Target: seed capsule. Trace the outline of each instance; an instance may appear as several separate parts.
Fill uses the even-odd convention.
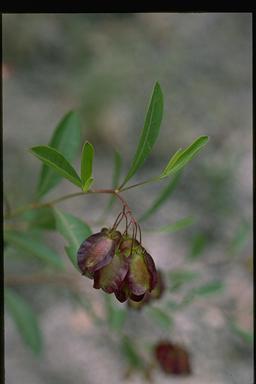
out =
[[[113,231],[103,228],[100,232],[92,235],[87,238],[81,245],[77,253],[77,257],[78,265],[82,273],[83,274],[90,278],[93,278],[95,272],[110,263],[114,255],[117,244],[120,239],[121,235],[118,231]]]
[[[165,289],[165,286],[162,272],[158,270],[157,273],[157,283],[154,289],[150,292],[146,292],[142,300],[139,302],[129,299],[127,303],[129,307],[136,310],[140,310],[141,308],[149,303],[153,300],[155,300],[161,298],[163,293]]]
[[[122,254],[117,250],[109,264],[103,267],[99,270],[95,272],[94,277],[94,288],[98,289],[101,288],[108,293],[112,293],[120,289],[127,274],[129,266],[128,259]]]
[[[119,249],[120,253],[126,257],[128,261],[128,270],[124,280],[122,284],[119,289],[115,291],[115,295],[120,302],[125,302],[128,298],[136,302],[139,302],[143,300],[145,295],[149,292],[156,286],[157,280],[157,275],[155,265],[153,259],[137,241],[132,241],[132,239],[126,239],[120,243]]]
[[[155,356],[160,366],[164,372],[168,374],[181,375],[186,375],[191,373],[191,370],[188,352],[182,347],[180,345],[169,342],[164,341],[157,344],[154,349]]]

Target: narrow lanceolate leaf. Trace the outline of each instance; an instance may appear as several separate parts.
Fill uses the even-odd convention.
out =
[[[156,83],[154,87],[153,92],[149,106],[146,116],[143,130],[142,130],[139,142],[132,164],[126,177],[120,188],[124,186],[127,182],[137,171],[142,165],[149,155],[156,140],[158,135],[163,114],[163,95],[159,83]]]
[[[224,288],[224,286],[222,282],[218,281],[212,281],[214,282],[210,282],[203,285],[194,289],[193,289],[192,293],[195,295],[204,296],[206,296],[222,292]]]
[[[253,340],[254,336],[253,331],[244,329],[242,328],[233,321],[230,321],[229,324],[230,329],[237,335],[247,344],[253,344]]]
[[[57,126],[49,143],[49,146],[55,149],[64,155],[69,162],[73,161],[79,149],[81,136],[80,127],[80,123],[79,118],[76,112],[72,111],[67,113]],[[61,181],[61,176],[49,167],[47,165],[43,164],[40,175],[37,190],[37,196],[41,197],[47,193]]]
[[[155,307],[151,307],[149,310],[150,314],[150,316],[160,327],[164,329],[168,329],[173,325],[173,321],[171,317],[164,312],[164,311],[160,309]]]
[[[114,154],[114,166],[112,182],[112,188],[115,189],[117,188],[120,180],[121,171],[122,163],[122,159],[118,151],[115,151]],[[106,212],[108,212],[112,206],[115,200],[116,200],[114,195],[112,195],[109,200],[109,202],[106,209]]]
[[[5,288],[4,293],[4,300],[7,310],[11,316],[14,321],[19,332],[22,338],[26,345],[30,347],[34,353],[39,354],[42,348],[42,336],[36,315],[33,310],[27,302],[19,295],[9,288]]]
[[[55,222],[55,218],[51,207],[41,207],[43,208],[33,209],[29,210],[23,213],[22,218],[28,222],[30,228],[32,229],[36,228],[48,230],[55,230],[56,228]]]
[[[163,178],[169,176],[169,174],[177,172],[179,170],[185,166],[201,149],[208,141],[208,136],[200,136],[189,146],[183,150],[179,149],[171,158],[167,165],[163,171],[160,176],[160,178]]]
[[[39,146],[31,148],[31,152],[48,166],[60,175],[64,177],[70,181],[77,186],[81,187],[81,181],[75,170],[70,163],[66,160],[64,156],[55,149],[48,146]]]
[[[170,197],[174,191],[179,181],[181,174],[181,172],[177,172],[170,181],[165,188],[161,191],[159,195],[148,210],[145,212],[139,220],[141,222],[147,219],[161,207]]]
[[[108,295],[104,295],[105,301],[105,307],[107,315],[107,321],[110,328],[116,331],[120,331],[123,327],[126,318],[127,312],[127,310],[122,308],[118,308],[112,301],[112,297],[111,296],[107,294]]]
[[[195,235],[192,241],[189,253],[189,255],[188,255],[190,259],[196,259],[202,255],[206,247],[208,242],[207,237],[204,233],[200,233]]]
[[[89,142],[85,142],[82,150],[81,165],[81,174],[82,190],[86,192],[90,187],[93,181],[92,174],[92,169],[94,154],[94,150],[93,146]]]
[[[74,266],[78,269],[77,262],[77,252],[82,242],[88,237],[92,234],[90,227],[84,222],[76,217],[68,213],[59,210],[55,208],[54,211],[56,222],[57,229],[68,242],[68,246],[65,247],[67,253],[69,258]]]
[[[37,240],[34,236],[27,234],[14,231],[6,231],[5,236],[6,241],[11,244],[16,248],[21,250],[27,254],[28,256],[32,256],[44,262],[45,263],[57,268],[62,269],[64,266],[63,262],[55,252],[39,240]]]
[[[89,190],[94,180],[94,179],[93,177],[89,177],[91,178],[87,179],[83,186],[83,191],[86,192]]]
[[[194,218],[192,217],[186,217],[184,218],[179,220],[172,224],[171,224],[164,226],[161,227],[155,230],[155,232],[169,233],[173,233],[186,228],[193,224],[194,222]]]
[[[140,356],[137,351],[137,349],[133,342],[126,336],[125,335],[122,339],[121,344],[121,349],[123,354],[127,360],[129,365],[134,368],[137,369],[142,369],[144,366],[144,362],[142,358]]]
[[[229,245],[228,250],[231,254],[237,253],[242,250],[246,243],[250,235],[250,232],[252,229],[249,223],[245,222],[242,222],[236,230],[234,234],[234,236]]]
[[[188,284],[194,281],[199,279],[200,276],[198,272],[186,270],[184,270],[178,269],[180,270],[175,270],[170,272],[169,274],[170,282],[170,286],[169,288],[171,292],[176,291],[180,288],[184,286],[184,284]]]
[[[112,187],[113,189],[117,188],[118,184],[120,180],[121,170],[122,164],[122,160],[121,156],[119,152],[115,150],[114,155],[114,169],[112,181]]]

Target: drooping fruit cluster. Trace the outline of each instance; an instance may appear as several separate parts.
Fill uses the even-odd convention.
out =
[[[118,217],[112,228],[104,228],[99,232],[88,237],[81,245],[77,254],[78,265],[82,274],[94,280],[94,288],[103,290],[108,293],[114,293],[117,299],[121,302],[125,302],[128,298],[137,302],[141,301],[147,293],[152,291],[156,287],[157,281],[157,274],[154,262],[150,255],[141,244],[141,233],[139,228],[140,238],[139,242],[136,238],[138,225],[132,216],[130,222],[132,225],[132,236],[128,232],[129,226],[126,213],[124,208],[122,213]],[[126,227],[123,234],[116,229],[123,217],[126,219]]]
[[[182,375],[187,375],[191,373],[191,369],[189,355],[185,348],[177,344],[167,341],[162,341],[155,346],[154,351],[155,357],[163,371],[167,374]]]

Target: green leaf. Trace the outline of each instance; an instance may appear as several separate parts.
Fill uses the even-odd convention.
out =
[[[166,329],[170,329],[171,326],[172,328],[173,322],[172,318],[163,311],[158,308],[154,307],[152,307],[147,310],[150,312],[151,319],[152,318],[161,328]]]
[[[124,355],[128,361],[129,365],[137,369],[141,369],[144,367],[144,363],[142,358],[141,358],[137,352],[136,347],[132,342],[127,336],[125,336],[122,338],[121,345],[121,350]]]
[[[179,310],[181,308],[181,304],[180,303],[173,300],[169,300],[166,304],[168,308],[169,308],[173,311]]]
[[[56,253],[45,245],[39,240],[37,240],[34,236],[27,234],[14,231],[6,231],[4,236],[6,240],[18,249],[22,249],[21,250],[54,267],[62,270],[64,266],[63,262]]]
[[[203,233],[199,233],[193,238],[190,251],[189,258],[191,259],[195,259],[202,255],[202,254],[206,247],[207,243],[207,237]]]
[[[168,273],[170,281],[170,284],[171,282],[170,289],[171,291],[175,291],[179,289],[182,285],[189,283],[199,278],[199,273],[197,272],[185,270],[178,269],[180,270],[174,270]]]
[[[94,147],[88,141],[84,143],[82,151],[81,162],[81,177],[82,187],[83,191],[87,192],[91,185],[93,180],[92,175],[92,169],[94,154]]]
[[[89,190],[94,180],[94,179],[93,177],[89,177],[91,178],[87,179],[83,187],[83,191],[86,192]]]
[[[107,317],[107,321],[110,328],[116,331],[120,331],[123,327],[126,317],[127,313],[126,309],[120,308],[117,307],[112,301],[112,297],[110,297],[107,293],[105,296],[104,294]]]
[[[81,244],[86,238],[92,234],[90,227],[84,222],[76,217],[68,213],[59,210],[54,207],[54,213],[56,221],[56,225],[58,230],[63,237],[67,240],[69,245],[65,248],[69,258],[74,266],[78,269],[77,262],[77,252]]]
[[[65,156],[68,161],[71,162],[73,161],[79,149],[80,143],[80,123],[79,118],[76,112],[72,111],[65,115],[56,128],[52,137],[49,143],[49,146],[57,150]],[[41,172],[37,189],[37,196],[41,197],[47,193],[61,181],[61,177],[53,170],[44,164],[43,164]]]
[[[174,173],[176,172],[185,166],[202,148],[207,143],[209,139],[208,136],[200,136],[189,146],[183,150],[179,149],[171,158],[167,165],[163,171],[160,176],[160,178],[168,177],[170,173]]]
[[[38,146],[30,149],[32,153],[47,165],[57,172],[59,174],[67,179],[77,186],[81,187],[81,181],[75,170],[70,163],[66,160],[64,156],[55,149],[48,146]]]
[[[215,281],[208,283],[201,286],[193,289],[192,292],[194,295],[205,296],[211,295],[213,294],[220,293],[223,291],[224,287],[223,283],[219,281]]]
[[[115,150],[114,155],[114,169],[112,181],[112,187],[113,189],[117,188],[117,187],[119,183],[121,174],[122,160],[121,156],[119,152]]]
[[[56,228],[55,219],[52,208],[50,207],[42,207],[42,208],[27,210],[22,216],[29,224],[30,229],[34,228],[38,228],[46,230],[55,230]]]
[[[234,236],[229,245],[228,250],[231,254],[237,253],[242,250],[246,243],[250,234],[251,229],[251,225],[249,223],[242,221],[236,230]]]
[[[194,218],[192,217],[186,217],[184,218],[179,220],[172,224],[171,224],[164,226],[161,227],[153,231],[159,232],[166,233],[173,233],[186,228],[194,223]]]
[[[74,266],[78,271],[79,269],[77,263],[77,255],[78,247],[77,249],[74,245],[64,246],[67,255]]]
[[[42,336],[36,315],[33,310],[27,302],[19,295],[9,288],[5,288],[4,293],[4,301],[7,309],[9,313],[13,319],[20,334],[24,342],[31,348],[34,353],[39,354],[42,349]]]
[[[254,336],[252,331],[243,329],[239,326],[233,321],[230,321],[229,324],[230,329],[237,335],[247,344],[251,345],[253,344],[253,340]]]
[[[141,222],[147,219],[161,207],[170,197],[174,191],[179,181],[181,174],[181,172],[177,172],[170,181],[167,185],[160,193],[160,194],[149,209],[143,214],[139,220]]]
[[[137,171],[142,165],[145,161],[149,155],[156,140],[158,135],[163,114],[163,96],[162,91],[158,82],[154,86],[153,92],[149,106],[146,116],[143,130],[142,130],[139,142],[132,164],[124,181],[119,189],[123,187],[127,182]]]

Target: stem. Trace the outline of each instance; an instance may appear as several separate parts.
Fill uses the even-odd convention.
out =
[[[43,284],[47,283],[75,285],[77,280],[77,276],[71,276],[67,274],[57,274],[37,273],[32,273],[34,274],[26,275],[7,275],[4,280],[4,284],[13,286],[18,285]]]
[[[23,213],[28,210],[41,208],[48,207],[55,204],[70,198],[85,194],[85,192],[77,192],[79,193],[75,193],[63,196],[57,199],[44,203],[31,203],[22,207],[19,208],[13,211],[8,215],[7,215],[3,218],[7,219],[10,219],[19,215]]]
[[[43,208],[45,207],[49,207],[65,200],[75,197],[91,193],[111,193],[117,195],[117,193],[113,190],[107,190],[101,189],[103,190],[90,190],[86,192],[78,192],[66,195],[48,202],[44,203],[31,203],[25,206],[19,208],[4,217],[4,219],[10,219],[19,215],[23,213],[28,210],[35,209]]]
[[[107,189],[89,190],[86,192],[78,192],[66,195],[56,199],[43,203],[31,203],[17,209],[4,216],[5,221],[6,220],[11,219],[29,210],[36,209],[53,206],[54,205],[63,201],[74,197],[81,196],[87,194],[112,194],[119,199],[122,204],[127,210],[127,212],[131,213],[131,210],[128,205],[126,201],[119,193],[129,189],[134,188],[140,185],[142,185],[159,180],[155,177],[148,180],[144,182],[129,186],[123,189],[119,190]]]
[[[151,178],[143,182],[137,183],[133,185],[123,188],[122,188],[117,191],[121,192],[137,187],[143,185],[158,181],[162,180],[158,177],[160,176],[156,176],[156,177]]]

